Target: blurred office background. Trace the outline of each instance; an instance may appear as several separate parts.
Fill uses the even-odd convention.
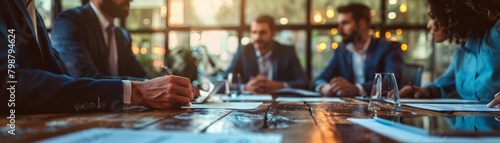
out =
[[[222,73],[228,67],[238,46],[250,43],[249,24],[257,15],[266,13],[275,17],[279,32],[275,39],[284,44],[295,45],[301,65],[311,79],[317,76],[326,65],[328,60],[341,42],[341,37],[336,29],[337,7],[353,2],[364,3],[372,8],[371,14],[373,18],[371,32],[373,37],[402,42],[401,49],[404,53],[405,63],[417,63],[425,65],[425,70],[422,83],[430,82],[445,71],[452,57],[452,52],[456,46],[448,43],[438,44],[434,43],[426,28],[428,18],[426,9],[427,5],[427,0],[135,0],[132,1],[128,18],[116,22],[130,31],[133,41],[132,50],[149,73],[154,76],[162,75],[160,69],[161,65],[167,64],[173,67],[176,73],[198,79],[218,80],[222,79]],[[52,19],[58,12],[80,6],[84,0],[36,0],[37,7],[48,29],[51,29]],[[197,64],[197,68],[192,67]]]

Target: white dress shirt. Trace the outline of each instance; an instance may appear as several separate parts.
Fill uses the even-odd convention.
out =
[[[110,50],[109,55],[110,53],[108,60],[112,76],[118,76],[118,60],[116,42],[115,37],[113,32],[109,33],[106,30],[106,29],[112,21],[113,23],[113,18],[106,18],[102,12],[98,9],[95,6],[91,0],[90,5],[97,17],[98,18],[106,45],[108,45]],[[129,80],[122,80],[123,84],[123,98],[124,104],[130,104],[131,102],[131,94],[132,90],[131,83]],[[108,34],[111,34],[111,39],[108,39]]]
[[[257,52],[255,52],[257,59],[259,70],[259,74],[265,76],[270,79],[273,79],[273,68],[272,70],[273,65],[270,59],[270,57],[272,54],[272,50],[269,51],[264,55],[261,54],[260,50],[254,50]]]
[[[112,76],[117,76],[119,75],[118,64],[118,59],[116,41],[114,32],[112,32],[108,33],[106,29],[107,29],[109,25],[113,23],[113,18],[107,18],[101,11],[97,9],[93,3],[94,2],[90,2],[90,5],[95,13],[99,21],[101,28],[101,30],[103,34],[104,40],[110,51],[109,50],[108,63],[110,68],[110,72]],[[109,36],[112,39],[108,39]]]
[[[371,38],[368,38],[364,46],[358,51],[356,51],[354,47],[352,42],[346,45],[347,50],[351,52],[352,54],[352,65],[355,78],[355,84],[359,91],[360,95],[366,95],[366,91],[364,89],[360,84],[365,82],[365,74],[364,72],[365,64],[367,57],[367,50],[370,44],[371,40]]]

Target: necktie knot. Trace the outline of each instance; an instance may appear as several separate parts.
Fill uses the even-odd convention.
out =
[[[112,31],[113,33],[114,25],[111,21],[108,26],[106,28],[106,32],[108,32],[108,34],[111,34]]]

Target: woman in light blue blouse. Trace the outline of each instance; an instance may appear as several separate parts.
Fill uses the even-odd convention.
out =
[[[500,92],[500,2],[497,0],[484,0],[480,1],[468,0],[429,0],[428,10],[428,14],[430,18],[427,26],[436,42],[450,41],[460,43],[460,46],[455,50],[452,61],[447,69],[438,79],[422,88],[414,86],[405,86],[400,91],[401,98],[447,98],[454,93],[458,93],[459,97],[463,99],[488,102],[493,100],[495,93]]]

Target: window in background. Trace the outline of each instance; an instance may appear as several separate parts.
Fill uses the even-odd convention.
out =
[[[172,26],[238,26],[240,19],[240,10],[241,0],[170,0],[170,4],[169,7],[171,12],[170,14],[169,25]]]
[[[333,24],[337,23],[336,21],[338,13],[337,9],[339,6],[343,6],[348,4],[351,3],[359,3],[364,4],[368,6],[372,9],[371,13],[372,19],[372,23],[375,24],[380,23],[380,1],[376,0],[354,0],[342,1],[322,0],[313,0],[312,3],[312,11],[310,12],[311,16],[311,24],[318,25],[329,24]]]
[[[427,33],[427,30],[410,30],[396,29],[392,29],[385,32],[386,33],[381,33],[381,37],[389,41],[396,41],[402,43],[400,48],[403,52],[403,58],[405,63],[412,64],[419,64],[424,65],[424,71],[422,79],[422,85],[424,85],[432,80],[431,78],[430,71],[431,56],[432,50],[431,44],[432,40]]]
[[[82,5],[81,2],[81,0],[61,0],[62,9],[61,11],[74,8]]]
[[[181,50],[190,49],[194,57],[198,59],[198,71],[205,75],[210,76],[216,80],[222,79],[222,74],[230,64],[232,61],[233,56],[237,49],[238,45],[238,40],[237,36],[236,31],[214,30],[206,30],[202,31],[169,31],[169,50],[173,53],[176,51]]]
[[[312,65],[311,64],[312,70],[312,79],[316,78],[327,65],[329,60],[332,56],[336,49],[338,48],[342,41],[342,38],[338,32],[336,28],[333,28],[329,30],[313,30],[312,33],[312,44],[311,42],[312,57],[311,61]]]
[[[130,4],[130,8],[129,15],[127,18],[127,29],[131,30],[144,29],[165,29],[165,25],[167,12],[165,0],[148,0],[146,1],[132,1]]]
[[[263,14],[268,14],[272,16],[276,19],[276,25],[283,25],[306,24],[306,10],[305,6],[306,2],[305,0],[252,0],[246,0],[245,15],[245,23],[250,24],[258,15]]]
[[[454,51],[459,45],[455,43],[451,43],[448,41],[446,41],[442,43],[436,43],[435,45],[434,58],[435,58],[433,62],[434,62],[434,68],[435,66],[434,72],[435,70],[434,75],[438,76],[445,72],[452,60]]]
[[[403,24],[418,25],[426,24],[428,19],[427,12],[427,1],[425,0],[387,0],[387,11],[386,15],[387,19],[387,25]]]
[[[313,79],[317,77],[323,70],[328,64],[329,60],[332,58],[333,54],[339,47],[342,43],[342,38],[337,28],[332,28],[328,30],[312,30],[312,41],[311,45],[312,55],[311,59],[312,67],[312,77]],[[374,35],[378,35],[379,31],[377,30],[369,30],[370,34]]]
[[[147,73],[154,77],[159,76],[163,74],[160,69],[161,66],[164,65],[163,60],[165,52],[166,52],[164,42],[166,36],[162,33],[153,33],[149,34],[131,34],[132,42],[132,51],[137,57],[139,61],[144,67]]]
[[[306,72],[306,52],[307,42],[306,44],[307,35],[305,30],[281,30],[275,35],[274,40],[284,45],[290,45],[295,47],[295,50],[300,63],[303,70]],[[242,45],[246,45],[251,43],[253,42],[248,32],[244,32],[246,33],[243,33],[243,37],[240,41]]]
[[[52,11],[53,5],[52,0],[37,0],[35,4],[36,8],[38,12],[41,16],[43,20],[46,27],[47,28],[51,28],[52,24],[52,18],[53,16]]]
[[[431,40],[428,36],[426,30],[410,30],[394,29],[386,31],[388,32],[382,34],[382,37],[389,41],[396,41],[402,43],[401,49],[404,53],[404,59],[405,63],[409,63],[428,64],[430,56],[432,51],[432,47],[430,45]]]

